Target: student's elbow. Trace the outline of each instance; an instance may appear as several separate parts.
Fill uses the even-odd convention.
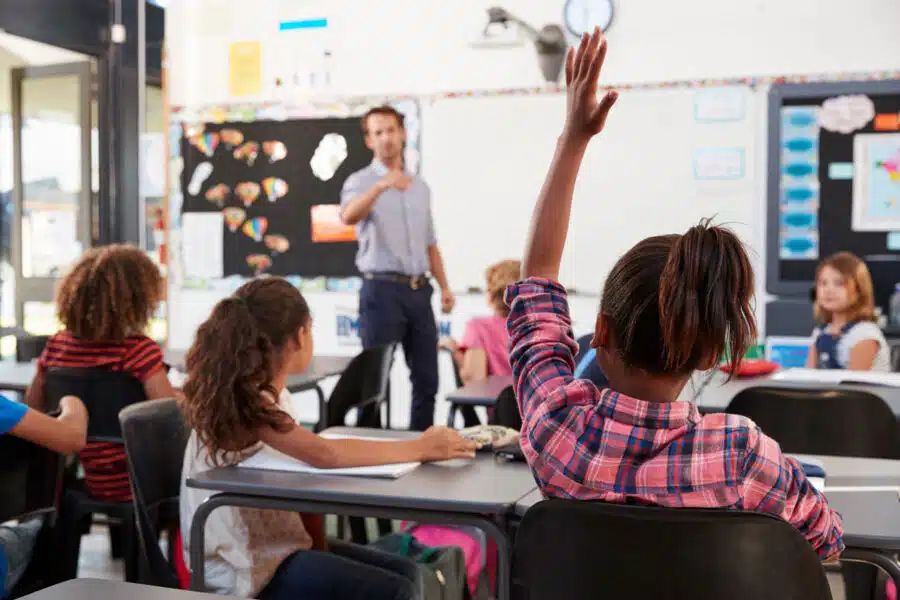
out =
[[[75,454],[79,453],[83,450],[87,443],[86,432],[75,426],[68,426],[58,440],[56,450],[62,454]]]

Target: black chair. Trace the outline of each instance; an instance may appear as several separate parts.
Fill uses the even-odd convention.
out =
[[[60,399],[68,394],[78,396],[86,406],[89,417],[87,442],[103,442],[124,443],[118,413],[130,405],[146,400],[146,394],[140,381],[126,373],[97,368],[53,368],[46,371],[44,378],[44,401],[46,410],[56,409]],[[135,581],[137,576],[137,559],[138,553],[132,502],[109,502],[90,498],[73,476],[66,485],[60,510],[60,526],[63,531],[61,553],[63,579],[76,578],[81,534],[89,526],[94,514],[105,515],[114,521],[113,525],[121,528],[121,536],[111,527],[111,538],[113,542],[120,538],[127,581]]]
[[[20,335],[16,337],[16,362],[23,363],[30,362],[39,358],[47,344],[51,336],[39,335]]]
[[[731,400],[726,412],[745,416],[751,419],[768,435],[778,442],[784,452],[838,456],[893,459],[900,459],[900,442],[896,416],[884,400],[869,392],[843,388],[820,389],[759,386],[744,389]]]
[[[498,395],[489,424],[507,427],[520,431],[523,425],[513,386],[508,386]]]
[[[189,435],[189,431],[175,399],[146,401],[124,409],[119,416],[125,444],[133,493],[133,506],[139,542],[140,567],[138,581],[145,584],[176,589],[181,587],[174,565],[174,536],[170,534],[178,524],[181,472],[184,454]],[[164,556],[159,545],[160,536],[163,530],[168,530],[169,556]]]
[[[890,358],[891,370],[893,372],[900,372],[900,344],[896,344],[891,346]]]
[[[451,406],[450,413],[451,426],[457,410],[462,414],[464,421],[464,427],[470,427],[480,425],[481,421],[476,411],[474,406],[466,405],[461,406]],[[441,351],[446,352],[450,357],[457,389],[463,387],[464,383],[460,373],[459,366],[454,358],[451,350],[447,348],[441,348]]]
[[[808,542],[787,522],[766,514],[710,509],[674,509],[553,499],[537,503],[525,515],[515,539],[515,581],[524,588],[522,597],[531,600],[587,600],[595,598],[640,600],[677,599],[704,600],[831,600],[831,594],[823,567]]]
[[[33,558],[22,578],[9,592],[10,599],[35,592],[56,582],[58,578],[53,568],[52,555],[55,545],[52,535],[62,488],[65,457],[48,449],[11,435],[2,435],[0,439],[0,523],[15,520],[27,521],[36,518],[44,518],[43,526],[33,553]]]
[[[317,427],[318,431],[333,427],[344,426],[347,414],[352,410],[357,410],[357,426],[378,429],[384,428],[381,417],[381,407],[385,405],[387,422],[389,429],[391,415],[390,411],[389,390],[390,375],[396,344],[392,343],[364,350],[353,359],[340,377],[326,404],[325,415]],[[352,517],[349,519],[352,541],[363,544],[368,542],[364,518]],[[378,519],[378,527],[382,535],[391,532],[390,521]],[[339,535],[343,535],[343,519],[339,517]]]

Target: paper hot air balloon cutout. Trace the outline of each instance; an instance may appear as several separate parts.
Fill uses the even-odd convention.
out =
[[[220,137],[218,133],[204,133],[192,137],[191,142],[195,147],[209,157],[213,156],[220,141]]]
[[[276,140],[272,140],[268,141],[264,141],[262,145],[263,151],[268,158],[270,163],[273,163],[283,159],[287,156],[287,149],[284,143]]]
[[[255,163],[259,153],[259,142],[251,141],[243,144],[234,150],[233,155],[236,160],[242,161],[251,166]]]
[[[246,217],[246,212],[244,209],[237,207],[227,207],[222,211],[225,220],[225,224],[232,233],[236,232],[244,221]]]
[[[244,234],[258,242],[262,241],[268,226],[268,219],[264,217],[257,217],[247,220],[244,224],[242,230]]]
[[[226,184],[222,184],[220,183],[207,190],[205,196],[207,201],[217,204],[219,207],[223,206],[231,190]]]
[[[281,235],[272,234],[272,235],[264,235],[264,242],[267,248],[269,248],[274,254],[280,254],[288,251],[290,247],[290,243],[288,239]]]
[[[221,141],[230,149],[242,144],[244,140],[244,136],[241,131],[234,129],[224,129],[220,131]]]
[[[255,270],[255,274],[259,275],[266,271],[272,265],[272,260],[268,255],[262,254],[253,254],[247,256],[246,260],[248,265]]]
[[[246,208],[253,204],[260,194],[260,185],[255,182],[241,182],[236,186],[235,191],[238,196]]]
[[[203,133],[205,129],[205,125],[202,123],[197,123],[193,124],[184,124],[184,134],[186,138],[191,139],[195,138]]]
[[[265,190],[268,200],[272,202],[286,195],[288,191],[288,184],[283,180],[273,177],[268,177],[262,181],[263,189]]]

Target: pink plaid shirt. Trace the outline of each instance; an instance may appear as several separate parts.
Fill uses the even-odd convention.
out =
[[[598,390],[590,381],[573,378],[576,343],[573,337],[565,290],[559,283],[533,278],[508,287],[507,300],[511,310],[508,322],[515,389],[523,419],[521,446],[545,496],[623,503],[633,501],[666,507],[727,508],[766,512],[784,519],[802,533],[823,560],[843,550],[841,521],[819,492],[809,483],[797,461],[782,454],[778,445],[746,417],[724,414],[700,415],[695,405],[687,402],[659,403],[642,401],[608,389]]]

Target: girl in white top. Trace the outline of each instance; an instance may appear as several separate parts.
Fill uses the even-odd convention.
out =
[[[882,332],[876,323],[873,286],[868,269],[864,262],[849,252],[840,252],[821,262],[817,270],[814,312],[816,321],[823,324],[814,330],[806,366],[812,368],[890,372],[890,349]]]
[[[186,360],[188,379],[184,386],[183,412],[192,431],[184,459],[180,500],[182,531],[189,531],[196,509],[210,493],[184,486],[186,479],[209,468],[234,464],[267,446],[322,469],[472,457],[477,446],[448,428],[431,428],[416,440],[400,442],[325,439],[297,425],[287,409],[285,387],[289,374],[305,371],[313,354],[309,306],[297,289],[281,278],[263,278],[246,283],[233,296],[218,303],[208,320],[200,327]],[[207,585],[218,593],[271,600],[336,598],[347,599],[405,599],[415,597],[415,565],[403,558],[345,543],[325,540],[322,516],[256,509],[222,508],[212,512],[205,528],[205,565],[190,565],[191,569],[204,568]],[[185,546],[185,556],[188,561],[190,549]]]

